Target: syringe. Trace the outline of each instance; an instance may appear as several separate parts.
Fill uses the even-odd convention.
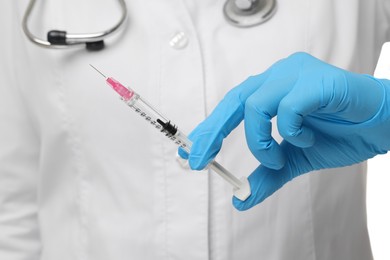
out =
[[[180,131],[177,126],[173,124],[143,99],[132,89],[126,87],[112,77],[108,77],[106,76],[92,65],[89,65],[104,77],[108,85],[110,85],[121,97],[121,99],[137,113],[157,129],[164,133],[166,136],[176,144],[184,149],[188,153],[190,153],[192,143],[185,134]],[[251,194],[250,186],[248,180],[244,177],[240,179],[237,178],[221,165],[214,160],[209,163],[209,168],[218,174],[233,186],[233,192],[234,196],[243,201],[247,199]]]

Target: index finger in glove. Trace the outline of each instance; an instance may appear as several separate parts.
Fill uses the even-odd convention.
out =
[[[207,166],[208,163],[214,158],[221,148],[223,140],[230,132],[238,126],[243,119],[244,115],[244,107],[246,100],[254,91],[260,87],[267,77],[267,71],[265,73],[250,77],[239,85],[227,93],[223,99],[206,119],[195,128],[189,137],[193,142],[193,143],[189,157],[189,162],[191,169],[200,170]]]

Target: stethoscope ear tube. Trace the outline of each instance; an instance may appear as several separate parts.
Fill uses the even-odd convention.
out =
[[[66,31],[52,30],[47,33],[47,39],[50,44],[55,45],[66,45]]]
[[[59,49],[82,44],[85,44],[87,49],[95,51],[100,50],[104,48],[104,39],[111,35],[124,25],[127,17],[127,9],[126,5],[125,0],[118,0],[121,7],[122,12],[120,20],[113,27],[101,32],[94,33],[72,34],[59,30],[52,30],[48,32],[46,41],[37,37],[29,30],[28,26],[28,22],[33,8],[35,4],[36,0],[30,0],[29,4],[24,15],[22,23],[22,27],[24,32],[30,41],[42,47],[50,48],[55,49]]]
[[[67,45],[67,41],[69,41],[66,31],[54,30],[52,30],[47,33],[47,38],[48,42],[52,45]],[[96,51],[101,50],[104,48],[105,44],[104,45],[104,40],[101,40],[97,41],[85,42],[86,46],[87,49],[91,51]]]

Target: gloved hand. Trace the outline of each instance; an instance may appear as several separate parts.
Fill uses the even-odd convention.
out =
[[[297,53],[276,63],[262,74],[250,77],[238,86],[231,90],[217,106],[208,118],[195,128],[189,137],[194,142],[188,159],[191,168],[197,170],[203,169],[219,152],[223,139],[244,119],[247,143],[251,152],[262,164],[248,177],[253,195],[243,202],[233,197],[233,204],[239,210],[245,210],[261,202],[289,181],[301,174],[320,169],[346,166],[361,162],[378,154],[386,153],[390,148],[390,81],[377,79],[370,76],[351,73],[323,62],[305,53]],[[278,131],[284,139],[280,146],[271,136],[271,118],[277,116]],[[179,151],[182,157],[187,158],[185,152]]]

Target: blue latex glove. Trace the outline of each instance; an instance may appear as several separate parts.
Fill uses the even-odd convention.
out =
[[[261,202],[295,177],[314,170],[352,165],[366,160],[378,154],[386,153],[390,148],[390,81],[380,80],[367,75],[362,75],[349,72],[323,62],[305,53],[297,53],[276,63],[262,74],[251,77],[229,92],[213,111],[190,135],[193,145],[188,159],[191,168],[197,170],[203,169],[219,152],[224,138],[244,119],[245,131],[248,147],[261,164],[249,177],[252,194],[244,203],[233,197],[233,205],[240,210],[245,210]],[[278,131],[285,140],[279,145],[271,136],[271,118],[277,115]],[[180,151],[182,157],[187,158],[184,152]]]

